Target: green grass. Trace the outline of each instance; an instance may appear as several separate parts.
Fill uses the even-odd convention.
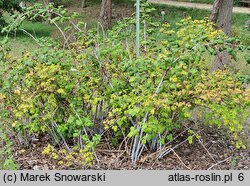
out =
[[[10,38],[8,43],[5,45],[4,46],[5,49],[9,49],[11,50],[11,54],[14,59],[17,59],[21,57],[23,53],[30,52],[36,49],[37,49],[38,45],[33,39],[26,37],[19,37],[13,38],[15,37],[11,38]],[[1,41],[1,37],[0,39]]]
[[[27,31],[33,35],[34,36],[39,38],[40,37],[50,37],[53,30],[54,30],[56,29],[52,26],[45,23],[37,22],[29,22],[28,21],[24,22],[21,26],[21,28]],[[22,34],[21,32],[20,34]]]
[[[245,53],[239,52],[237,58],[237,60],[235,61],[233,61],[233,68],[239,71],[241,71],[239,72],[243,75],[247,75],[250,79],[250,65],[248,64],[247,63],[244,57],[247,54]]]
[[[38,47],[34,39],[33,39],[22,31],[17,31],[19,32],[14,32],[10,34],[9,40],[7,44],[3,47],[6,48],[7,50],[7,48],[11,50],[11,53],[14,58],[17,58],[21,56],[23,52],[28,52],[32,51]],[[38,39],[41,38],[51,37],[52,32],[56,29],[54,27],[45,23],[37,22],[31,22],[25,21],[20,27],[28,32]],[[5,35],[0,35],[0,40],[4,39]]]

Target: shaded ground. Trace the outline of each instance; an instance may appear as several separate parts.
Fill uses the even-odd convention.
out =
[[[45,139],[31,144],[30,148],[15,147],[14,160],[20,166],[19,169],[47,170],[50,169],[90,169],[107,170],[111,169],[114,170],[135,169],[172,170],[205,170],[209,169],[224,170],[234,169],[239,170],[250,170],[250,145],[247,150],[240,149],[240,150],[235,149],[228,141],[228,139],[220,139],[224,135],[222,131],[216,132],[211,128],[201,133],[201,141],[195,140],[191,146],[188,142],[186,142],[176,148],[175,147],[186,139],[186,136],[181,136],[164,150],[168,151],[170,148],[175,149],[169,153],[161,159],[156,158],[160,153],[144,153],[138,163],[136,167],[131,166],[131,162],[127,151],[122,149],[118,150],[111,147],[109,149],[103,142],[97,149],[96,154],[96,158],[92,167],[85,167],[81,165],[75,164],[69,167],[65,167],[64,165],[58,165],[57,161],[50,159],[44,155],[41,155],[44,147],[47,146]]]
[[[149,2],[158,4],[162,4],[174,6],[181,7],[194,8],[201,9],[212,10],[212,6],[214,5],[208,4],[195,3],[185,2],[180,2],[168,0],[149,0]],[[250,8],[240,7],[234,7],[233,12],[237,13],[241,13],[250,14]]]

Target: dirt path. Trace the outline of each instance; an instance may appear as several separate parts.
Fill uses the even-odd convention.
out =
[[[193,8],[201,9],[212,10],[212,6],[214,5],[206,4],[195,3],[185,2],[180,2],[168,0],[148,0],[152,3],[160,4],[164,4],[174,6],[184,7]],[[250,8],[240,7],[234,7],[233,12],[237,13],[241,13],[250,14]]]

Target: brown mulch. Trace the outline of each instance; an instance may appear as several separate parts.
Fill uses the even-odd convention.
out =
[[[42,140],[31,144],[30,148],[16,147],[14,149],[14,156],[15,162],[19,165],[19,169],[44,170],[51,170],[56,169],[60,170],[69,169],[83,169],[106,170],[127,170],[136,169],[159,170],[205,170],[209,169],[220,170],[250,170],[250,145],[246,150],[240,149],[236,149],[229,143],[229,139],[221,139],[222,133],[206,130],[202,135],[200,142],[196,139],[191,146],[188,142],[186,142],[176,148],[161,159],[157,158],[157,153],[153,152],[143,153],[136,166],[132,166],[128,152],[124,150],[118,150],[114,148],[108,148],[104,145],[100,145],[96,150],[96,159],[91,167],[84,167],[81,165],[74,165],[70,167],[59,166],[56,161],[49,158],[42,154],[43,149],[48,145]],[[173,149],[177,145],[186,139],[186,136],[182,136],[183,139],[179,139],[169,146]]]

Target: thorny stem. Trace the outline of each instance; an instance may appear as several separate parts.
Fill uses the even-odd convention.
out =
[[[69,44],[65,34],[62,30],[57,24],[58,23],[53,22],[53,23],[57,28],[60,32],[63,37],[65,42],[64,43],[64,49],[66,44],[68,48],[69,46]]]
[[[160,159],[167,155],[168,154],[172,151],[177,148],[181,145],[188,141],[188,138],[186,139],[174,147],[173,148],[169,148],[168,150],[164,152],[159,155],[158,154],[158,159]],[[194,134],[191,136],[193,137],[196,135]]]
[[[147,41],[146,43],[147,39],[147,31],[146,33],[147,28],[147,24],[145,20],[143,21],[144,27],[144,42],[145,40],[144,49],[144,54],[146,57],[147,51],[147,43],[146,45]]]
[[[80,121],[81,119],[79,115],[75,109],[73,107],[73,110],[78,118]],[[83,130],[86,136],[87,135],[88,135],[86,128],[83,126]]]
[[[132,163],[135,167],[136,163],[145,147],[145,145],[142,145],[141,141],[140,140],[142,136],[144,131],[143,132],[142,126],[146,121],[149,113],[148,111],[145,115],[144,119],[142,124],[138,124],[137,127],[138,132],[139,130],[139,134],[135,137],[134,137],[133,141],[133,145],[131,155],[131,156]],[[171,66],[169,66],[164,72],[162,76],[161,80],[156,89],[154,93],[154,94],[158,94],[161,86],[162,86],[164,79],[167,73],[170,69]],[[193,51],[197,46],[194,46],[192,49],[188,50],[185,51],[183,55],[189,52],[189,51]],[[175,63],[182,57],[180,56],[176,58],[172,63]],[[166,152],[166,153],[160,155],[159,157],[163,157],[165,155],[169,153],[170,152]],[[208,44],[204,44],[204,46],[208,46],[212,43],[206,43]],[[187,141],[187,138],[185,141],[181,143],[181,144]],[[178,146],[177,144],[176,148]]]
[[[58,131],[59,134],[63,141],[65,146],[70,153],[72,151],[68,145],[65,139],[60,131]],[[53,121],[52,125],[57,128],[58,128],[58,127],[55,121]]]
[[[23,29],[19,29],[22,31],[27,35],[33,39],[39,46],[44,46],[42,45],[41,45],[37,39],[31,34],[27,31]]]
[[[191,170],[190,167],[187,166],[182,160],[176,152],[171,148],[169,149],[172,150],[172,151],[180,161],[187,169]]]
[[[137,129],[139,131],[139,135],[138,135],[135,137],[133,146],[131,154],[132,164],[135,165],[136,165],[136,162],[140,156],[141,153],[144,149],[145,145],[142,145],[140,138],[142,137],[143,133],[142,125],[146,123],[149,112],[147,112],[144,117],[143,122],[142,124],[138,124]],[[154,93],[154,94],[158,94],[159,92],[159,90],[163,83],[165,77],[170,68],[169,66],[164,72],[162,76],[161,80],[156,89]],[[177,62],[180,58],[180,56],[173,61],[173,63]],[[139,152],[140,150],[140,154]]]

